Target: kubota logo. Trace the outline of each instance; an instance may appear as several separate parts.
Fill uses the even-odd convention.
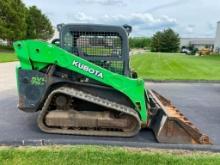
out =
[[[80,69],[90,73],[91,74],[92,74],[100,78],[103,78],[103,74],[104,73],[100,72],[99,71],[89,67],[89,66],[82,64],[79,62],[74,60],[72,64],[74,66]]]

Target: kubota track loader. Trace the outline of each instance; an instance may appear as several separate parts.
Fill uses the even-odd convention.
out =
[[[158,142],[167,143],[211,144],[208,136],[203,134],[179,111],[167,100],[156,92],[145,88],[144,80],[137,78],[137,74],[129,69],[129,58],[128,35],[131,31],[131,27],[127,25],[123,26],[72,24],[62,24],[58,25],[59,35],[59,39],[53,41],[52,44],[37,40],[32,40],[18,41],[13,44],[20,64],[17,68],[17,82],[19,97],[19,101],[18,108],[26,112],[33,112],[40,111],[37,122],[40,129],[45,132],[50,133],[82,135],[103,136],[131,137],[139,133],[141,128],[148,128],[152,129]]]

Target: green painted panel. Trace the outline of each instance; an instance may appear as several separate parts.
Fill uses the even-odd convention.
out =
[[[35,70],[39,70],[51,64],[55,64],[61,67],[77,72],[90,78],[98,81],[102,83],[110,86],[128,96],[135,106],[136,107],[136,111],[140,114],[140,118],[144,125],[147,121],[147,109],[145,100],[145,96],[144,81],[141,79],[135,79],[131,78],[112,72],[94,64],[88,61],[66,51],[54,45],[50,44],[46,42],[34,40],[26,40],[24,41],[18,41],[14,43],[14,47],[19,60],[22,69],[30,70],[34,69]]]

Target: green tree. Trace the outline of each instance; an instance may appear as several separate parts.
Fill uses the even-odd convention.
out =
[[[130,38],[129,39],[129,47],[132,48],[146,48],[150,47],[151,43],[151,38],[143,37],[132,37]]]
[[[156,32],[152,38],[151,45],[151,51],[156,52],[162,51],[161,50],[161,44],[162,32],[158,31],[160,32]]]
[[[0,0],[0,38],[8,41],[8,44],[11,45],[14,40],[24,39],[26,35],[26,17],[27,9],[21,0]]]
[[[155,33],[153,37],[152,38],[151,46],[151,50],[155,52],[177,52],[179,50],[180,40],[179,35],[176,33],[171,29],[165,29],[164,31]]]
[[[54,31],[50,21],[49,20],[46,15],[45,15],[35,6],[33,6],[29,8],[26,22],[27,24],[27,36],[25,36],[29,39],[40,39],[47,40],[53,37]]]

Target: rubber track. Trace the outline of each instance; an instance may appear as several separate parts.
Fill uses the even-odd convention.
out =
[[[42,109],[38,117],[38,125],[41,130],[45,132],[51,133],[66,134],[82,135],[101,136],[108,136],[125,137],[129,137],[134,136],[138,133],[141,128],[141,123],[137,112],[133,109],[124,105],[119,104],[90,94],[68,87],[61,87],[51,92],[46,100]],[[44,123],[44,119],[47,113],[48,109],[53,97],[56,93],[61,93],[67,95],[93,103],[111,109],[115,111],[121,112],[125,114],[131,115],[137,122],[135,129],[130,132],[115,131],[109,130],[102,130],[104,129],[96,130],[90,129],[86,130],[74,129],[67,129],[55,128],[47,127]]]

